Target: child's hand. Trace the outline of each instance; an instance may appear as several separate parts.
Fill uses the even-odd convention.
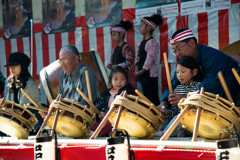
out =
[[[178,104],[180,100],[180,99],[185,98],[186,98],[186,95],[171,93],[173,94],[169,94],[168,99],[171,105],[176,106],[178,106]]]
[[[117,65],[111,65],[111,69],[113,69],[119,66]]]
[[[140,76],[144,74],[146,70],[144,69],[141,70],[136,72],[135,73],[136,76]]]
[[[100,112],[98,116],[101,120],[105,117],[106,113],[101,111]]]
[[[109,63],[106,67],[106,68],[111,69],[111,64]]]

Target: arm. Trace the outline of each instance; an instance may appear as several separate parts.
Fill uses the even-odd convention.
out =
[[[114,50],[115,48],[111,51],[110,61],[106,67],[109,69],[111,69],[111,68],[113,57]]]
[[[134,53],[132,49],[129,44],[126,44],[122,47],[124,47],[123,49],[123,53],[122,53],[126,60],[124,60],[126,61],[117,65],[120,66],[125,69],[128,68],[130,68],[133,63],[134,59]]]

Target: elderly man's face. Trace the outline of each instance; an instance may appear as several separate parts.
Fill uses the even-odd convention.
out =
[[[185,56],[189,56],[195,58],[196,58],[197,53],[196,50],[196,46],[197,48],[196,44],[192,38],[190,41],[186,42],[179,41],[174,43],[173,46],[172,44],[173,51],[174,49],[173,54],[179,57],[180,59]]]
[[[79,61],[77,60],[78,56],[77,55],[73,55],[68,53],[66,47],[65,49],[61,49],[60,52],[59,59],[58,61],[63,69],[65,73],[73,73],[73,71],[77,68],[78,64]]]

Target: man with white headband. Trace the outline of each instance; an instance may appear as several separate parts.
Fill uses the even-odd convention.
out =
[[[195,58],[199,64],[204,75],[204,79],[201,83],[197,90],[200,90],[202,86],[206,91],[214,94],[218,94],[222,97],[226,98],[226,96],[217,75],[219,71],[221,71],[234,101],[236,101],[240,86],[238,84],[231,70],[234,68],[240,73],[238,63],[231,57],[218,50],[205,45],[198,44],[196,39],[190,29],[180,29],[174,33],[169,42],[173,49],[173,54],[180,58],[180,59],[185,56],[189,56]],[[169,94],[169,90],[165,90],[164,94],[162,96],[160,105],[157,107],[161,110],[162,106],[167,107],[171,105],[177,105],[180,99],[187,96],[185,95],[174,94]],[[172,85],[173,89],[180,83],[177,79],[175,71],[174,76],[171,81],[172,81]]]

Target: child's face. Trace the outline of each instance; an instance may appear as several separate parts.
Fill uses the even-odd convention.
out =
[[[125,75],[122,73],[118,72],[114,74],[112,78],[112,83],[113,89],[118,90],[125,86],[127,83],[127,81]]]
[[[111,37],[114,42],[116,43],[120,42],[121,39],[120,34],[119,32],[113,31],[111,33]]]
[[[197,74],[197,69],[194,69],[192,70],[183,66],[179,64],[178,64],[176,69],[177,75],[178,80],[182,83],[180,84],[188,84],[192,82],[192,78]]]
[[[142,20],[141,22],[140,31],[141,34],[145,34],[147,31],[147,27],[146,22],[145,24]]]

